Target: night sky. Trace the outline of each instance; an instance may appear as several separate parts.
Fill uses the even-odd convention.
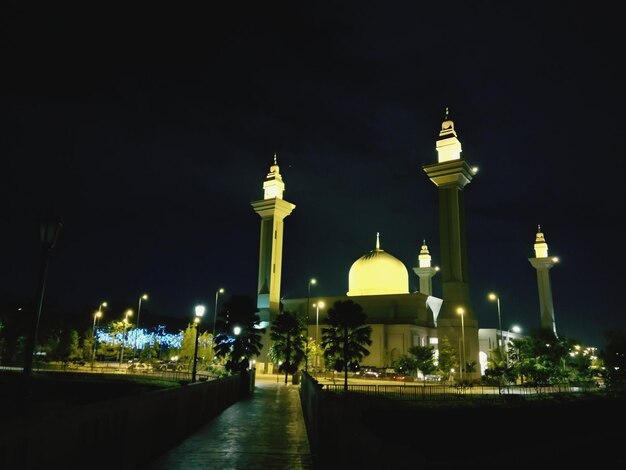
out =
[[[275,152],[286,187],[284,198],[297,206],[285,222],[282,294],[285,298],[305,297],[309,278],[318,279],[311,295],[344,295],[347,290],[350,264],[374,247],[378,231],[382,249],[400,259],[409,269],[411,292],[420,285],[413,271],[423,238],[428,243],[434,264],[439,264],[438,194],[422,167],[437,161],[435,143],[447,106],[463,147],[462,157],[481,170],[465,189],[470,289],[480,328],[497,328],[497,310],[486,294],[495,290],[501,299],[503,329],[517,323],[526,331],[540,324],[536,274],[530,263],[538,223],[546,236],[550,255],[562,259],[550,272],[558,333],[601,348],[605,329],[626,329],[626,313],[621,288],[625,287],[624,118],[623,25],[617,14],[601,2],[547,6],[542,2],[523,2],[517,7],[498,2],[377,2],[303,2],[205,3],[203,10],[161,2],[116,8],[109,3],[64,7],[55,3],[36,7],[13,1],[0,7],[0,162],[1,219],[0,292],[3,300],[33,298],[36,288],[39,257],[38,222],[52,205],[65,225],[50,260],[46,299],[57,309],[89,316],[102,300],[135,308],[142,292],[151,296],[141,308],[156,314],[192,318],[194,305],[203,301],[212,310],[216,291],[256,295],[260,219],[249,203],[263,197],[262,185]],[[433,279],[434,295],[441,296],[441,277]],[[123,311],[110,310],[104,316],[121,318]]]

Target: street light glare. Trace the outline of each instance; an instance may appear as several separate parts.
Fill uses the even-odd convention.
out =
[[[488,296],[489,300],[493,300],[492,301],[497,299],[497,295],[494,293],[489,293]]]
[[[196,317],[201,317],[204,315],[205,311],[205,307],[203,305],[199,305],[195,307],[195,313]]]

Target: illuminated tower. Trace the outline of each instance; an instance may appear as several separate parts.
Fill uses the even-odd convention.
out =
[[[531,265],[536,269],[537,273],[538,290],[540,307],[541,321],[541,328],[552,331],[556,337],[557,335],[556,328],[549,271],[558,261],[558,257],[548,257],[548,246],[539,224],[534,246],[535,258],[528,258]]]
[[[257,298],[257,305],[262,322],[262,326],[267,327],[269,322],[273,321],[279,311],[281,280],[283,241],[283,219],[293,211],[295,205],[284,200],[283,195],[285,186],[279,171],[276,154],[274,154],[274,161],[263,185],[264,193],[264,199],[250,203],[261,219],[259,263]]]
[[[420,280],[419,288],[419,292],[425,295],[432,296],[432,277],[438,272],[438,268],[431,266],[431,257],[427,246],[424,239],[418,258],[418,267],[413,268],[414,271],[418,276]]]
[[[424,166],[424,170],[430,179],[439,188],[439,218],[441,267],[443,302],[437,321],[438,336],[440,340],[445,337],[456,350],[458,359],[465,357],[465,361],[459,360],[460,364],[474,363],[477,372],[471,372],[464,367],[458,376],[467,379],[479,378],[479,359],[478,324],[470,302],[467,259],[465,212],[464,207],[463,189],[472,179],[475,172],[461,156],[462,148],[454,127],[453,121],[448,118],[448,109],[446,113],[436,144],[438,155],[438,163]]]

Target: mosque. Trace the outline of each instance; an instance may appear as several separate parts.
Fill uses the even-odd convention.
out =
[[[503,331],[491,329],[480,330],[470,301],[465,230],[464,190],[477,172],[461,157],[462,147],[447,111],[436,142],[437,162],[422,168],[439,193],[439,229],[441,252],[441,268],[434,267],[425,240],[418,255],[418,265],[412,269],[419,278],[419,292],[409,292],[409,272],[402,262],[383,249],[384,241],[377,232],[374,248],[354,262],[349,271],[349,289],[345,296],[320,296],[281,300],[280,295],[284,219],[295,209],[295,205],[283,199],[285,186],[275,157],[263,184],[264,198],[250,203],[261,219],[257,303],[262,324],[266,331],[263,341],[264,348],[257,361],[258,371],[271,373],[274,365],[268,360],[269,328],[281,309],[308,318],[308,337],[319,342],[326,312],[336,301],[349,299],[362,306],[372,330],[370,354],[361,362],[361,366],[390,367],[413,346],[437,345],[444,336],[455,350],[460,366],[454,373],[458,379],[475,380],[484,372],[489,351],[503,345]],[[548,271],[557,260],[548,256],[544,237],[539,227],[535,243],[535,257],[528,260],[537,271],[542,325],[556,332]],[[432,278],[440,272],[443,298],[432,296]],[[508,331],[506,342],[520,335]]]

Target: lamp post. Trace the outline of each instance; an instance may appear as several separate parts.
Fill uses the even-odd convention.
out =
[[[500,338],[498,344],[501,354],[501,358],[504,357],[504,347],[502,335],[501,313],[500,304],[500,299],[498,295],[492,292],[488,294],[488,299],[492,301],[496,301],[497,306],[498,320],[498,330]],[[497,341],[498,339],[496,334]]]
[[[507,332],[506,343],[506,363],[508,368],[509,362],[508,346],[510,339],[510,332],[512,331],[519,334],[521,332],[521,328],[517,325],[512,325],[508,328]]]
[[[139,297],[137,314],[136,325],[135,347],[136,352],[135,353],[139,358],[139,321],[142,302],[142,300],[148,300],[148,296],[147,294],[143,294],[143,295]]]
[[[126,334],[128,323],[128,319],[131,315],[132,317],[133,312],[130,308],[125,312],[123,320],[123,332],[121,345],[120,356],[120,366],[121,368],[123,362],[124,350],[126,339]]]
[[[47,275],[49,256],[57,241],[62,225],[51,209],[46,219],[40,224],[40,239],[41,245],[40,268],[38,286],[38,290],[39,302],[37,311],[34,315],[31,331],[25,346],[23,374],[25,378],[29,378],[32,372],[33,357],[36,343],[40,318],[43,305],[45,286]]]
[[[202,304],[195,307],[195,317],[194,321],[196,330],[194,352],[194,356],[192,370],[192,383],[196,383],[197,361],[197,357],[199,334],[199,327],[201,319],[205,312],[205,308]]]
[[[317,282],[315,278],[311,278],[308,283],[307,298],[307,305],[306,314],[307,312],[306,320],[307,330],[308,328],[309,314],[311,291],[311,287],[312,285],[316,285],[316,281]]]
[[[457,308],[457,314],[461,316],[462,336],[462,349],[461,353],[462,359],[462,364],[460,369],[460,373],[461,381],[463,381],[463,375],[465,368],[465,343],[464,320],[464,315],[465,311],[462,307],[458,307],[460,308]]]
[[[215,335],[215,331],[216,321],[218,310],[218,300],[219,294],[223,294],[225,292],[224,288],[220,288],[216,291],[215,296],[215,306],[213,322],[213,326],[212,333],[214,337]]]
[[[107,302],[102,302],[99,306],[98,310],[94,314],[94,319],[92,329],[92,355],[91,366],[93,370],[95,360],[96,350],[96,324],[97,320],[101,318],[103,314],[102,308],[108,306]]]
[[[315,372],[317,377],[318,366],[319,348],[319,309],[325,307],[325,303],[323,301],[319,301],[314,305],[316,308],[316,321],[315,342],[316,346],[315,363]]]

